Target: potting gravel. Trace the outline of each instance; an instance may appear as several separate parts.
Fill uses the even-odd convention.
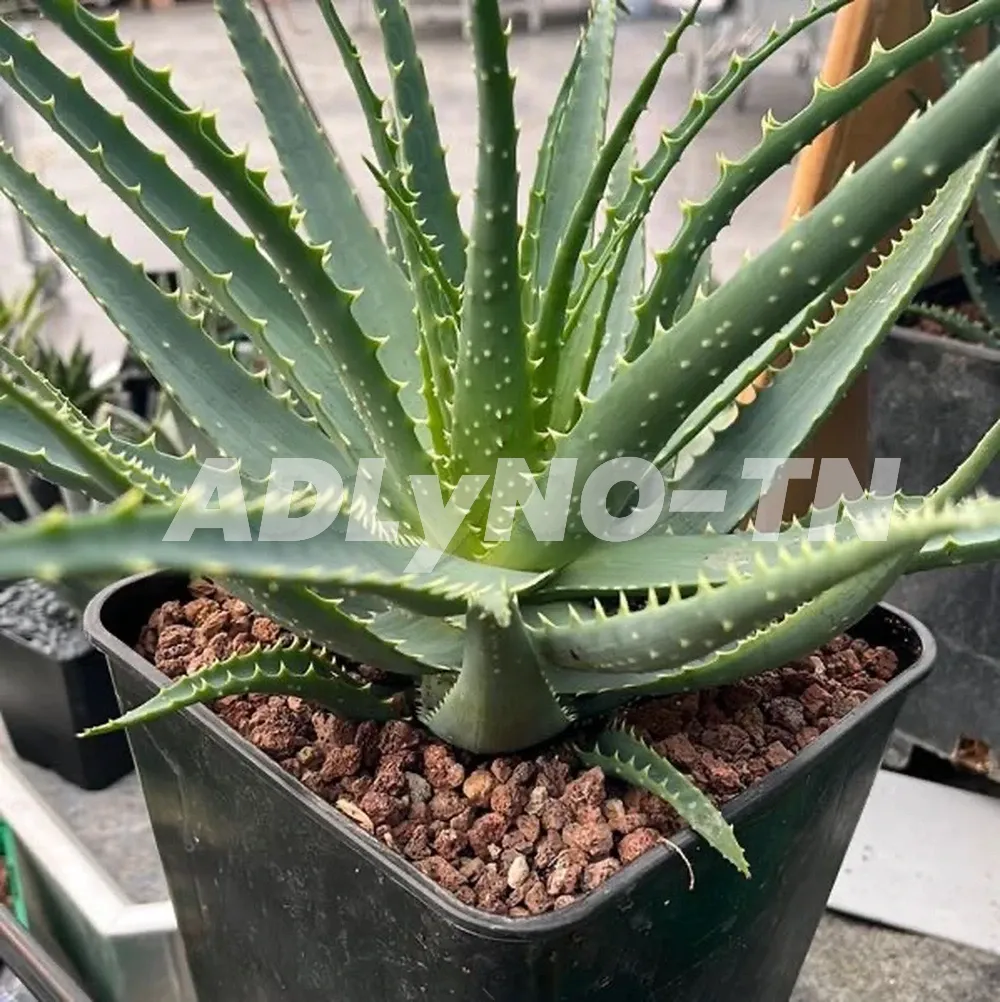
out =
[[[219,717],[308,788],[464,903],[494,914],[525,917],[565,907],[685,827],[679,816],[661,799],[584,767],[567,746],[556,743],[525,756],[476,757],[447,746],[421,726],[400,719],[381,724],[346,720],[295,696],[241,695],[222,698],[211,706]],[[695,781],[719,805],[724,804],[785,763],[887,683],[899,668],[893,651],[841,636],[813,655],[727,687],[642,702],[625,713],[625,721]],[[293,639],[278,624],[204,581],[191,586],[191,602],[169,601],[153,613],[136,648],[169,677],[179,677],[225,656]],[[356,672],[374,681],[382,674],[361,666]]]
[[[53,590],[40,582],[28,579],[16,582],[0,592],[0,629],[16,637],[46,656],[61,661],[67,661],[86,653],[91,648],[83,631],[79,613]]]

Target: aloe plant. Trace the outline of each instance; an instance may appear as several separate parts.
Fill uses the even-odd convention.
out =
[[[994,247],[1000,246],[1000,155],[995,155],[991,165],[978,187],[972,206],[956,235],[955,245],[962,274],[974,308],[972,312],[916,301],[907,308],[907,314],[933,321],[951,336],[964,341],[1000,349],[1000,271],[995,263],[990,264],[977,236],[976,227],[978,221]],[[960,80],[968,65],[967,59],[956,43],[943,48],[937,58],[945,86],[952,87]],[[1000,20],[989,24],[986,34],[987,50],[992,52],[1000,48]]]
[[[0,296],[0,342],[20,354],[30,353],[35,346],[39,329],[45,317],[44,300],[46,272],[42,271],[24,292],[9,298]]]
[[[984,61],[760,255],[723,283],[710,282],[710,248],[739,205],[818,134],[889,81],[1000,12],[1000,0],[979,0],[883,52],[839,86],[818,85],[810,105],[783,124],[767,118],[760,143],[737,162],[727,162],[706,200],[685,205],[680,230],[646,275],[645,222],[655,195],[686,150],[744,81],[792,38],[848,1],[816,5],[726,72],[641,161],[633,143],[636,124],[698,7],[676,24],[618,119],[608,121],[608,96],[617,20],[616,0],[595,0],[547,126],[520,222],[514,87],[498,0],[473,0],[470,29],[478,91],[478,168],[469,232],[462,227],[418,50],[402,0],[376,0],[392,83],[391,101],[376,94],[331,0],[318,0],[367,122],[373,151],[366,164],[386,197],[384,236],[366,219],[332,140],[321,131],[245,0],[216,3],[264,117],[294,200],[279,203],[210,114],[192,107],[118,35],[115,20],[96,17],[71,0],[39,0],[42,11],[88,54],[214,185],[243,222],[238,229],[33,43],[0,24],[0,74],[175,255],[265,359],[274,393],[177,304],[8,154],[0,154],[0,186],[82,280],[200,434],[187,455],[171,456],[93,424],[15,354],[0,350],[0,455],[99,500],[102,510],[66,521],[60,514],[0,536],[0,575],[28,572],[40,577],[177,568],[208,576],[288,627],[302,643],[243,654],[181,679],[101,731],[144,722],[193,703],[248,691],[304,694],[349,716],[413,716],[452,745],[478,753],[515,752],[567,734],[584,760],[659,794],[742,872],[749,866],[729,825],[683,774],[619,722],[618,710],[639,699],[731,682],[810,652],[858,620],[902,573],[1000,553],[1000,501],[966,497],[1000,446],[999,424],[946,483],[924,498],[872,498],[874,514],[838,505],[827,541],[797,522],[769,541],[743,528],[760,492],[741,474],[746,457],[792,457],[848,387],[952,238],[992,157],[1000,118],[1000,54]],[[674,498],[724,491],[724,504],[706,513],[668,504],[639,539],[594,538],[581,497],[592,475],[614,457],[651,465]],[[344,492],[297,494],[295,504],[333,519],[314,539],[268,539],[275,456],[325,461],[339,473]],[[246,518],[241,543],[204,530],[185,543],[169,538],[177,516],[204,502],[207,469],[229,486],[218,510]],[[535,533],[523,507],[532,489],[559,491],[569,499],[566,532]],[[607,512],[620,518],[658,515],[641,491],[610,491]],[[734,399],[793,345],[794,353],[749,407]],[[393,681],[362,687],[343,667],[353,661],[378,665]],[[859,285],[850,281],[888,233],[898,235]],[[380,489],[360,469],[366,458],[383,461]],[[460,529],[445,516],[444,495],[456,502]]]

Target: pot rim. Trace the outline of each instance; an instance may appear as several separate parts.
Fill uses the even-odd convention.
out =
[[[888,338],[925,346],[934,346],[943,353],[953,353],[1000,365],[1000,350],[977,344],[962,341],[953,337],[933,334],[896,324],[889,331]]]
[[[339,810],[313,793],[203,705],[195,704],[175,713],[207,729],[214,738],[252,761],[283,796],[320,818],[382,868],[386,877],[400,884],[425,905],[442,911],[453,925],[486,939],[518,939],[556,934],[571,930],[652,871],[673,859],[681,866],[680,854],[686,855],[703,842],[691,829],[682,830],[673,841],[674,852],[661,843],[617,872],[601,886],[562,910],[528,918],[491,915],[463,903],[418,871],[416,867],[350,821]],[[788,761],[725,805],[721,812],[730,825],[820,757],[853,726],[929,674],[936,654],[936,642],[926,626],[905,611],[880,601],[866,615],[880,609],[913,631],[919,645],[913,662],[888,683]],[[122,579],[104,588],[88,604],[83,615],[84,629],[96,648],[116,659],[159,689],[170,680],[109,630],[101,620],[105,605],[113,596],[144,580],[156,577],[185,581],[187,576],[167,571],[147,571]]]

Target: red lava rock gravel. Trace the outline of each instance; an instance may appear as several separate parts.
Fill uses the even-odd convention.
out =
[[[464,903],[494,914],[527,918],[569,905],[685,826],[675,812],[660,799],[581,766],[567,747],[556,744],[539,755],[481,758],[450,748],[420,726],[400,720],[382,724],[344,720],[301,698],[254,695],[226,697],[213,703],[215,713],[307,787]],[[625,713],[628,723],[680,768],[721,806],[786,762],[888,682],[898,669],[894,653],[843,637],[809,657],[728,687],[643,702]],[[246,604],[202,581],[192,585],[190,602],[170,601],[156,611],[141,634],[137,649],[170,678],[193,671],[217,658],[292,637],[271,620],[253,613]],[[358,668],[362,678],[381,677],[376,670]]]

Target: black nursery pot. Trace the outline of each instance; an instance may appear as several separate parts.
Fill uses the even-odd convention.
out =
[[[73,659],[61,660],[48,656],[0,629],[0,711],[15,749],[22,758],[56,772],[69,782],[88,791],[105,788],[131,771],[133,764],[127,738],[121,733],[80,740],[76,735],[88,727],[103,723],[118,714],[118,704],[107,663],[101,652],[93,649]]]
[[[61,496],[57,487],[51,483],[36,476],[29,476],[29,491],[42,510],[48,510],[61,502]],[[16,492],[12,490],[8,492],[0,492],[0,515],[14,522],[22,522],[28,518],[28,514]]]
[[[910,329],[897,327],[884,339],[870,365],[870,439],[872,455],[900,459],[898,489],[913,494],[926,493],[945,480],[965,458],[995,420],[1000,391],[1000,351]],[[1000,749],[1000,674],[997,670],[1000,647],[1000,619],[996,614],[996,596],[1000,591],[1000,565],[989,563],[908,575],[896,583],[887,598],[921,619],[934,634],[938,647],[935,676],[908,702],[898,721],[898,730],[905,741],[949,759],[959,751],[964,738],[982,742],[989,748]],[[955,302],[965,298],[962,283],[949,283],[929,292],[924,298]],[[1000,467],[995,464],[983,476],[980,486],[993,495],[1000,493]],[[1000,756],[992,764],[993,778],[1000,782]]]
[[[703,843],[686,833],[677,840],[695,870],[694,890],[681,857],[666,848],[654,849],[572,907],[528,920],[492,917],[460,904],[307,790],[203,707],[195,707],[128,732],[198,995],[213,1002],[330,1002],[442,1002],[446,1000],[506,1002],[721,1002],[788,1002],[907,691],[930,671],[934,642],[920,623],[880,605],[851,632],[897,651],[904,669],[897,678],[787,764],[726,807],[754,872],[748,880]],[[106,651],[123,708],[133,708],[168,681],[132,648],[150,613],[165,601],[186,595],[184,578],[155,573],[122,581],[96,596],[86,611],[85,626],[95,645]]]

